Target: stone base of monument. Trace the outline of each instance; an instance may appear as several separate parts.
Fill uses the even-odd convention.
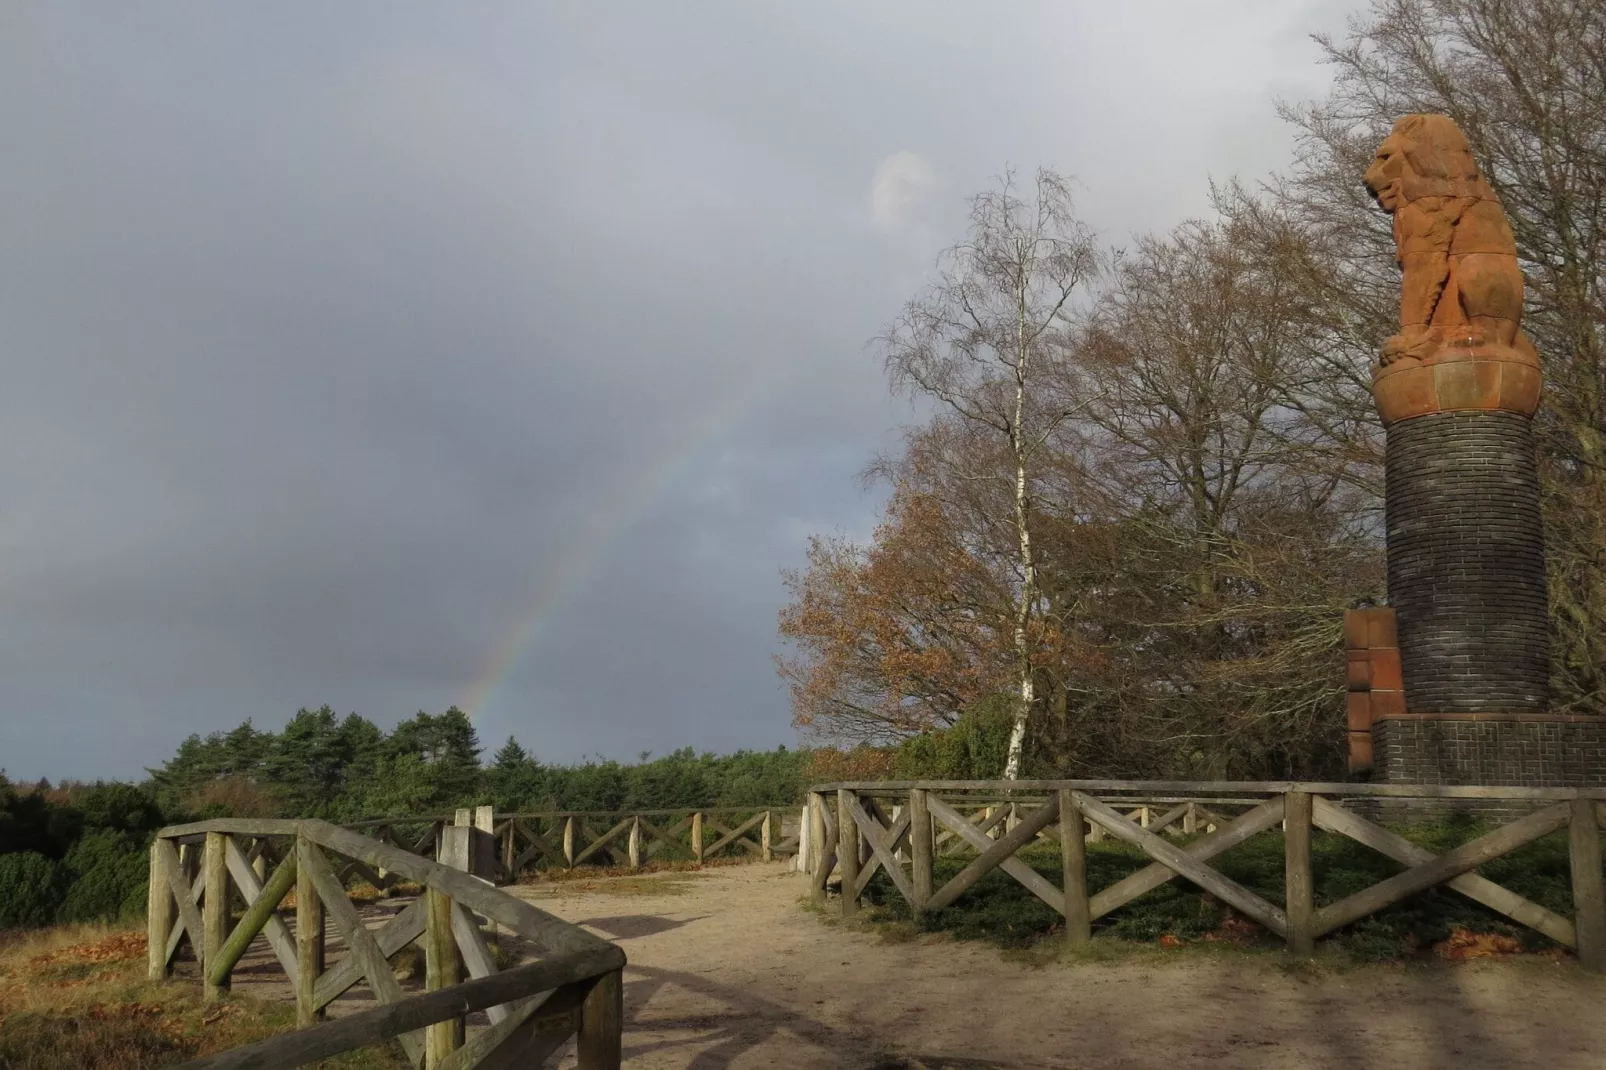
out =
[[[1409,713],[1373,720],[1371,782],[1435,785],[1473,785],[1566,788],[1606,786],[1606,718],[1542,713]],[[1454,811],[1475,816],[1508,816],[1514,813],[1510,804],[1490,804],[1458,799]],[[1379,814],[1397,819],[1445,816],[1447,807],[1429,815],[1415,803],[1410,814]]]

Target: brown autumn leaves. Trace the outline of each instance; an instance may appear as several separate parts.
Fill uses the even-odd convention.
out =
[[[933,402],[930,421],[907,431],[902,452],[871,468],[893,493],[870,545],[816,537],[780,622],[792,652],[780,662],[799,724],[832,741],[886,743],[950,724],[984,698],[1007,704],[1023,728],[1025,774],[1221,777],[1338,775],[1342,771],[1342,608],[1382,596],[1381,431],[1369,393],[1369,365],[1397,322],[1398,282],[1388,218],[1374,207],[1359,178],[1392,121],[1405,112],[1445,112],[1465,131],[1513,223],[1528,285],[1525,324],[1542,357],[1548,386],[1538,419],[1550,568],[1556,707],[1598,714],[1606,678],[1606,108],[1606,5],[1565,0],[1380,0],[1343,41],[1323,41],[1336,80],[1328,100],[1283,109],[1301,136],[1289,169],[1262,185],[1217,187],[1214,214],[1118,252],[1101,249],[1074,215],[1064,179],[1045,172],[1029,183],[1012,177],[974,200],[970,234],[942,259],[938,278],[878,340],[893,386]]]

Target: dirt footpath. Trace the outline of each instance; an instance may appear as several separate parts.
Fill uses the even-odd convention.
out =
[[[1010,959],[990,947],[947,941],[882,943],[877,935],[831,925],[798,908],[804,880],[777,864],[720,868],[693,874],[509,888],[549,911],[617,941],[627,951],[625,1064],[633,1070],[922,1067],[976,1070],[995,1067],[1094,1070],[1220,1068],[1339,1070],[1362,1067],[1459,1070],[1531,1067],[1562,1070],[1606,1068],[1606,984],[1566,964],[1537,959],[1416,968],[1287,969],[1274,958],[1206,956],[1035,966]]]

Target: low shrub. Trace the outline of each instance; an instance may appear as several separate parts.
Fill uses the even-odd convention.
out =
[[[16,928],[34,928],[49,924],[54,920],[61,897],[63,881],[62,866],[49,858],[34,851],[19,851],[0,856],[0,931]]]
[[[145,910],[148,878],[148,854],[132,836],[107,828],[87,831],[69,851],[61,866],[68,882],[57,920],[67,922],[114,920],[138,915]]]

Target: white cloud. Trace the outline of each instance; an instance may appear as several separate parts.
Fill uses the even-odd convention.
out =
[[[901,150],[885,157],[876,165],[869,194],[871,223],[877,229],[884,232],[896,231],[908,225],[916,209],[936,183],[936,170],[927,159],[911,151]]]

